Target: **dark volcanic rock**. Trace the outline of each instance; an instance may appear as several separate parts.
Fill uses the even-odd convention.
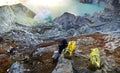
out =
[[[0,43],[4,41],[2,40],[4,40],[2,36],[0,36]]]
[[[72,14],[65,12],[67,13],[65,13],[61,16],[55,19],[54,21],[55,23],[59,23],[59,25],[62,25],[63,29],[68,30],[74,26],[75,25],[73,25],[76,18],[77,17]]]
[[[76,16],[72,14],[65,12],[67,13],[65,13],[61,16],[55,19],[54,22],[54,23],[58,23],[58,24],[63,26],[61,27],[65,30],[68,30],[72,28],[78,29],[80,27],[84,26],[88,23],[90,23],[92,22],[88,19],[84,17],[78,16]]]
[[[119,8],[120,4],[120,0],[80,0],[80,2],[85,3],[89,3],[98,4],[104,6],[106,8],[113,10],[115,8]]]
[[[120,24],[119,25],[120,21],[120,15],[119,10],[114,9],[114,11],[112,10],[107,11],[107,10],[104,11],[99,13],[95,13],[92,17],[88,16],[82,16],[84,17],[79,16],[75,16],[75,15],[69,13],[65,13],[61,16],[55,19],[54,22],[55,23],[59,24],[56,26],[60,26],[61,28],[62,29],[66,31],[67,31],[67,32],[69,36],[74,35],[74,34],[77,30],[77,35],[82,34],[80,33],[85,34],[100,33],[104,33],[115,32],[115,31],[119,32]]]

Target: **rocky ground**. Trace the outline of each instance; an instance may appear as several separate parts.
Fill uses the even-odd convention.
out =
[[[119,50],[120,46],[120,42],[117,38],[117,40],[111,35],[103,34],[105,35],[97,34],[94,34],[90,35],[84,35],[76,37],[69,37],[68,40],[73,40],[77,41],[77,47],[74,53],[74,55],[72,61],[72,65],[69,66],[72,66],[73,70],[74,73],[108,73],[119,73],[120,71],[120,54]],[[51,73],[54,69],[56,65],[56,63],[53,63],[52,60],[53,51],[56,50],[58,41],[53,41],[53,44],[45,43],[46,46],[40,48],[40,46],[38,49],[32,48],[28,48],[30,49],[34,49],[34,51],[31,53],[27,51],[21,52],[18,50],[21,48],[17,48],[17,52],[18,51],[15,55],[9,55],[5,52],[4,53],[3,51],[4,55],[8,55],[8,56],[7,59],[10,60],[10,61],[7,61],[7,65],[5,62],[6,58],[5,59],[1,59],[0,63],[4,63],[5,68],[12,67],[11,68],[9,68],[9,73],[16,73],[16,71],[27,73],[34,73],[32,72],[41,73]],[[91,51],[91,49],[95,48],[98,47],[100,51],[101,61],[102,66],[101,67],[100,69],[95,69],[92,67],[91,66],[89,59],[89,55]],[[13,64],[12,66],[11,66],[11,59]],[[12,43],[11,45],[17,45],[13,43]],[[115,47],[110,48],[111,45]],[[3,46],[1,47],[5,48],[7,47]],[[8,45],[8,42],[5,44]],[[24,50],[22,47],[21,50]],[[5,66],[8,65],[8,67]],[[1,43],[4,44],[6,43]],[[2,53],[1,56],[3,55]],[[16,64],[15,66],[13,65]],[[69,71],[69,68],[68,69]]]
[[[114,48],[110,48],[106,47],[106,44],[108,44],[108,42],[106,42],[105,38],[108,36],[104,35],[100,35],[96,34],[98,35],[93,34],[95,35],[90,35],[81,39],[80,39],[77,41],[79,45],[78,46],[76,51],[75,52],[73,59],[73,67],[74,73],[118,73],[120,72],[119,68],[120,64],[119,65],[118,61],[120,58],[117,56],[120,54],[115,52],[117,52],[119,49],[119,47],[119,46],[114,47]],[[101,61],[101,68],[99,69],[95,69],[95,68],[91,66],[89,59],[89,54],[91,51],[91,49],[95,48],[98,47],[100,51]],[[115,53],[118,54],[116,56],[114,55]],[[120,43],[115,43],[118,44]],[[117,47],[118,47],[117,49],[116,47]],[[112,52],[110,51],[112,50]],[[110,53],[111,52],[111,55]],[[116,58],[118,59],[115,59]]]
[[[33,18],[35,14],[31,11],[19,3],[18,5],[8,6],[4,6],[0,7],[0,23],[1,21],[0,30],[0,72],[3,73],[7,73],[5,72],[12,73],[34,73],[32,72],[39,73],[51,73],[54,69],[55,68],[57,63],[53,63],[52,60],[52,56],[54,51],[58,49],[57,45],[59,42],[61,38],[67,38],[70,42],[70,40],[74,40],[77,41],[77,47],[74,53],[74,54],[73,58],[71,62],[73,64],[67,63],[71,65],[69,65],[71,70],[70,71],[74,73],[92,73],[90,72],[97,73],[119,73],[120,71],[120,28],[120,12],[119,8],[114,7],[114,10],[113,10],[106,8],[103,12],[97,13],[96,13],[92,16],[88,15],[90,14],[86,14],[83,16],[76,16],[67,12],[65,13],[61,16],[55,19],[54,19],[52,23],[39,24],[35,21],[31,18]],[[101,61],[101,68],[99,69],[93,69],[93,67],[91,67],[89,59],[89,55],[91,51],[91,49],[98,47],[100,51]],[[16,52],[14,55],[11,55],[6,51],[10,49],[10,45],[14,47]],[[21,12],[16,12],[19,10]],[[21,14],[22,12],[23,16]]]

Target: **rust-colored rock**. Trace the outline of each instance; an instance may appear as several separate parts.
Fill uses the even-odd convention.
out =
[[[100,45],[98,46],[103,47],[105,45],[105,41],[103,37],[103,36],[107,36],[107,34],[90,34],[92,35],[87,35],[87,37],[91,37],[97,40],[98,42],[99,40]]]
[[[5,54],[6,52],[4,49],[0,48],[0,54]]]
[[[6,73],[8,68],[10,68],[10,67],[12,64],[12,62],[7,55],[3,54],[1,54],[0,57],[0,73]]]

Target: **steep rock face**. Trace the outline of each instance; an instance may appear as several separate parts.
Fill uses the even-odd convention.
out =
[[[21,4],[16,4],[18,5],[6,6],[1,6],[0,9],[0,20],[1,24],[0,27],[0,31],[1,33],[4,32],[8,31],[15,28],[16,27],[18,27],[14,24],[21,24],[25,25],[28,24],[32,24],[33,22],[32,23],[32,18],[33,18],[35,14],[31,11],[25,7]]]
[[[15,14],[21,14],[22,12],[22,14],[27,16],[30,17],[34,17],[35,15],[36,14],[21,4],[17,4],[17,5],[10,6],[12,10],[13,10]],[[8,5],[8,7],[9,7],[9,6]]]
[[[10,17],[14,19],[15,15],[22,15],[20,14],[25,15],[29,17],[34,17],[35,13],[34,13],[27,8],[21,4],[15,4],[17,5],[5,6],[1,6],[0,9],[1,18],[4,19],[0,21],[5,21],[6,18],[6,20],[9,19],[10,21]],[[3,17],[3,15],[4,15],[4,16]]]

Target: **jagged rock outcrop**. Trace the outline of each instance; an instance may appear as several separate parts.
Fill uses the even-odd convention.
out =
[[[119,22],[120,24],[120,17],[119,19],[120,15],[118,14],[114,14],[114,12],[105,12],[101,13],[95,13],[94,16],[90,17],[89,15],[88,17],[84,16],[83,17],[81,16],[74,16],[74,15],[69,13],[65,13],[61,16],[55,19],[54,22],[55,23],[60,24],[58,25],[63,27],[61,28],[67,31],[71,29],[73,29],[79,32],[78,33],[78,34],[82,33],[84,34],[88,33],[86,34],[92,33],[96,33],[100,32],[98,33],[111,32],[118,31],[119,33],[119,26],[120,28]]]
[[[26,31],[18,30],[11,30],[11,31],[6,33],[3,35],[5,40],[8,40],[13,41],[13,40],[17,42],[18,41],[19,43],[20,41],[22,45],[23,44],[27,46],[34,45],[35,45],[41,42],[41,41],[38,40],[39,38],[31,33]],[[6,36],[6,34],[7,34],[7,35]],[[29,37],[28,38],[28,36],[29,36]]]
[[[63,26],[61,27],[65,30],[69,30],[69,29],[74,27],[74,23],[76,18],[76,16],[74,16],[74,15],[67,12],[65,13],[61,16],[55,19],[54,22],[56,23],[60,23],[58,24]],[[66,19],[67,19],[67,20],[66,21]]]
[[[63,27],[61,28],[67,31],[72,30],[70,29],[75,30],[77,30],[79,32],[77,33],[78,35],[80,31],[81,33],[81,29],[79,28],[84,27],[89,23],[90,23],[90,21],[83,17],[79,16],[75,16],[72,14],[65,12],[67,13],[65,13],[61,16],[55,19],[54,22],[55,23],[59,24],[59,25]]]
[[[120,0],[80,0],[80,2],[84,3],[88,3],[99,4],[105,7],[106,8],[113,10],[114,8],[118,8],[120,4]]]

